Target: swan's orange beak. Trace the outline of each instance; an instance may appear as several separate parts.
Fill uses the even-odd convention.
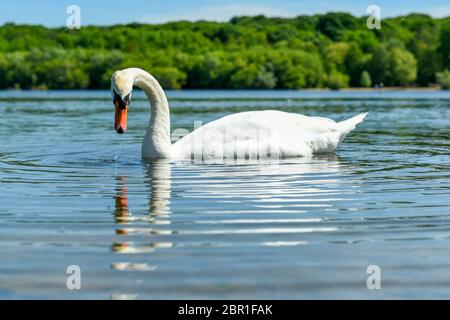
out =
[[[126,132],[127,128],[127,115],[128,105],[125,105],[125,108],[121,107],[119,101],[115,101],[115,123],[114,127],[117,132],[117,133],[122,134]]]

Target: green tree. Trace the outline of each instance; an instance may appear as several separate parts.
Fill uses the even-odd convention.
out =
[[[317,29],[324,34],[329,37],[333,40],[339,40],[340,35],[345,31],[350,29],[354,29],[357,27],[358,23],[357,19],[351,15],[347,13],[337,12],[328,13],[320,16],[317,25]]]
[[[169,67],[167,68],[155,68],[151,69],[151,72],[164,88],[171,89],[181,89],[187,79],[187,75],[183,72],[174,67]]]
[[[252,64],[242,69],[241,69],[231,76],[229,86],[236,89],[273,89],[276,85],[276,79],[274,75],[269,71],[265,70],[265,68],[261,66],[257,66]]]
[[[364,70],[361,75],[360,82],[360,86],[363,87],[368,88],[372,86],[372,81],[369,72],[368,72],[365,70]]]
[[[116,51],[94,50],[93,52],[89,52],[89,55],[86,59],[86,67],[89,78],[89,87],[97,89],[107,87],[110,83],[110,78],[112,74],[112,70],[118,67],[124,60],[124,55],[120,51]]]
[[[342,69],[345,74],[349,75],[350,79],[350,86],[359,86],[360,84],[361,76],[362,72],[366,70],[368,62],[372,56],[368,53],[364,53],[357,43],[351,42],[347,53],[344,60]]]
[[[380,45],[374,53],[370,66],[371,66],[371,74],[375,83],[383,83],[389,85],[408,85],[413,83],[417,77],[417,62],[413,54],[400,46],[397,43],[393,42],[387,45]]]
[[[344,73],[345,65],[345,61],[348,53],[350,49],[350,45],[348,43],[340,42],[336,42],[328,44],[324,51],[325,64],[329,70],[334,68]]]
[[[450,67],[450,18],[447,18],[442,25],[441,28],[439,39],[439,46],[438,51],[441,56],[442,61],[442,65],[446,68]]]
[[[390,79],[389,83],[396,85],[407,85],[411,84],[416,80],[417,76],[417,62],[415,58],[411,53],[406,50],[399,48],[393,48],[390,54],[390,64],[391,70],[390,74]]]
[[[327,84],[328,87],[333,90],[337,90],[348,87],[349,80],[348,76],[338,71],[334,70],[332,70],[329,75],[328,77]]]
[[[77,30],[26,25],[5,24],[0,27],[0,88],[88,88],[97,89],[109,87],[111,74],[117,69],[131,67],[140,67],[156,75],[165,88],[178,88],[219,89],[226,88],[266,88],[289,89],[330,87],[337,88],[362,85],[363,72],[367,70],[373,83],[383,82],[387,85],[428,85],[437,81],[436,76],[450,67],[450,18],[437,19],[426,15],[414,14],[401,17],[383,19],[382,30],[367,30],[365,17],[358,18],[346,13],[329,13],[291,18],[271,18],[263,16],[233,18],[230,22],[182,21],[156,25],[141,24],[137,23],[104,27],[90,26]]]
[[[449,90],[450,88],[450,71],[448,70],[444,70],[443,72],[439,72],[436,76],[438,84],[440,85],[443,90]]]
[[[413,39],[406,43],[406,47],[414,56],[417,61],[417,67],[418,71],[417,78],[417,83],[420,85],[426,85],[435,82],[435,75],[437,71],[439,71],[441,64],[441,59],[437,50],[439,42],[439,34],[437,31],[437,22],[428,15],[412,14],[407,17],[403,22],[414,34]]]

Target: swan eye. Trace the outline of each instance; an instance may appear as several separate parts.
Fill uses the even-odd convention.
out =
[[[124,97],[122,101],[122,99],[120,95],[113,89],[113,96],[114,94],[113,101],[113,102],[115,106],[117,102],[119,102],[119,106],[121,109],[125,109],[130,102],[131,92]]]
[[[131,92],[125,96],[123,100],[123,101],[125,104],[129,104],[131,99]]]
[[[119,94],[117,94],[117,93],[113,88],[113,92],[114,98],[113,96],[113,101],[114,105],[117,101],[121,102],[121,98]]]

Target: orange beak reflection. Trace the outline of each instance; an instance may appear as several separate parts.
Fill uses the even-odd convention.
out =
[[[120,107],[120,103],[118,100],[115,104],[115,123],[114,127],[117,132],[117,133],[122,134],[126,132],[127,128],[127,117],[128,105],[124,106],[126,108]]]
[[[126,177],[121,177],[117,181],[116,193],[115,198],[115,215],[116,223],[124,223],[129,213],[128,205],[127,192],[126,181]]]

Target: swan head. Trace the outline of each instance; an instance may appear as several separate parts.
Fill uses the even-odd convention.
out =
[[[111,81],[111,92],[113,99],[113,103],[115,107],[115,122],[114,127],[118,134],[122,134],[126,132],[127,128],[127,116],[129,105],[131,101],[131,97],[133,85],[133,79],[132,74],[124,70],[122,71],[116,71],[113,75]]]

